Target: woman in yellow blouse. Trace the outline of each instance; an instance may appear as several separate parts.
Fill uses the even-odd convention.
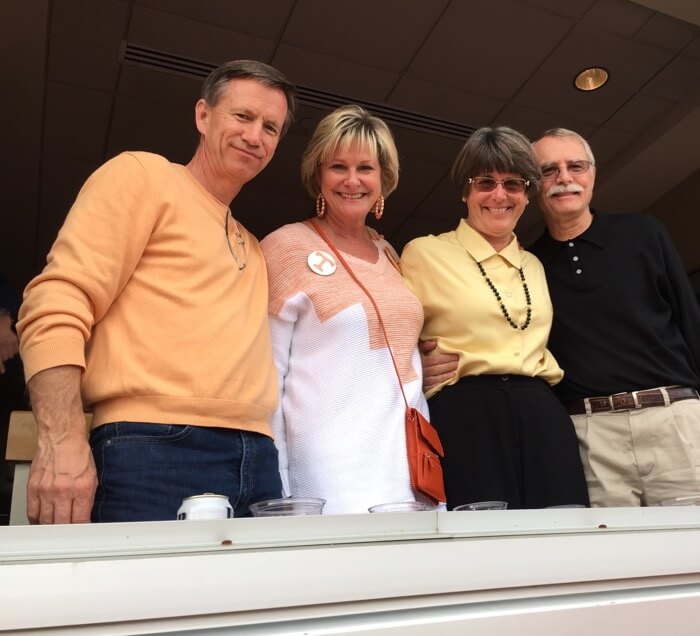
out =
[[[479,128],[464,145],[453,165],[451,177],[461,190],[467,213],[455,231],[415,239],[405,247],[400,264],[407,284],[422,302],[425,316],[422,339],[435,341],[439,352],[458,354],[457,374],[428,391],[431,420],[439,432],[446,453],[443,462],[448,509],[465,503],[488,500],[508,501],[509,508],[534,508],[572,504],[589,504],[572,421],[549,387],[560,381],[564,374],[546,346],[552,321],[552,308],[542,265],[535,256],[523,250],[513,231],[528,202],[538,189],[539,170],[527,137],[507,127]]]

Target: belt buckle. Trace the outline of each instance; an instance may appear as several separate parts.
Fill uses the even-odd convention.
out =
[[[631,394],[633,399],[634,407],[635,409],[639,409],[642,408],[642,404],[639,402],[638,395],[639,391],[632,391]]]
[[[614,404],[614,398],[618,396],[624,396],[631,395],[633,402],[633,409],[639,409],[643,407],[639,401],[638,395],[639,391],[633,391],[631,392],[621,392],[608,396],[608,400],[610,407],[610,412],[615,412],[628,411],[632,409],[628,407],[616,408]]]

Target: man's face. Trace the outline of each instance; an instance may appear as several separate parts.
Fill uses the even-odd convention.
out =
[[[534,151],[539,165],[543,172],[543,177],[538,196],[538,203],[546,219],[559,219],[566,218],[575,219],[588,212],[595,180],[595,165],[582,172],[580,167],[588,165],[588,159],[584,146],[576,137],[567,136],[565,137],[545,137],[534,143]],[[553,173],[547,178],[548,171]]]
[[[195,109],[197,127],[202,137],[201,142],[209,169],[214,178],[243,184],[253,178],[271,161],[280,138],[287,114],[287,100],[282,90],[264,85],[253,79],[246,78],[230,80],[214,106],[200,99]]]

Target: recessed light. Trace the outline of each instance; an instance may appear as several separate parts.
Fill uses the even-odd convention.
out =
[[[609,74],[607,70],[601,67],[590,67],[577,74],[574,80],[575,87],[582,91],[593,91],[602,87],[609,80]]]

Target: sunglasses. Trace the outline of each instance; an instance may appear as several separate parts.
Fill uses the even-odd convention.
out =
[[[524,192],[531,182],[521,178],[508,178],[499,180],[489,177],[476,177],[467,179],[468,184],[472,185],[477,192],[491,192],[495,190],[498,185],[502,185],[503,189],[508,193],[515,194]]]
[[[564,163],[568,174],[577,175],[583,174],[588,171],[593,164],[587,160],[573,160]],[[556,178],[560,173],[562,167],[558,164],[546,164],[541,167],[542,179],[551,179]]]

